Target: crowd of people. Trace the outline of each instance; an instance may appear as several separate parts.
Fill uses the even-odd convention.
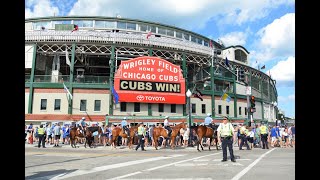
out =
[[[267,126],[263,124],[258,124],[253,127],[241,124],[239,124],[232,127],[234,131],[233,135],[233,146],[238,146],[239,150],[243,150],[243,146],[245,145],[247,150],[251,150],[253,148],[257,148],[268,149],[269,147],[279,147],[283,148],[294,147],[295,143],[295,125],[290,126]],[[61,125],[60,123],[54,123],[50,125],[49,123],[34,127],[34,126],[31,122],[30,125],[25,127],[25,139],[28,144],[38,143],[38,147],[40,148],[42,142],[42,147],[46,147],[46,145],[53,145],[53,147],[58,147],[62,144],[66,145],[70,144],[70,124]],[[124,118],[120,124],[111,124],[108,126],[101,124],[102,134],[93,133],[95,145],[100,145],[107,146],[111,145],[112,131],[113,128],[118,127],[123,128],[128,135],[129,125]],[[163,138],[161,138],[156,142],[153,139],[153,128],[158,127],[163,127],[161,123],[147,126],[142,124],[145,132],[144,139],[144,146],[155,146],[155,142],[158,146],[164,146],[165,142]],[[186,147],[189,143],[190,128],[187,125],[185,129],[181,128],[175,142],[176,145]],[[119,136],[116,143],[117,146],[124,146],[128,145],[128,139]],[[213,122],[210,114],[208,114],[203,124],[210,127],[214,127]],[[81,128],[88,125],[83,117],[76,125]],[[165,121],[165,128],[168,129],[169,135],[171,129],[169,125],[173,124],[168,121],[169,117],[166,116]],[[195,134],[191,133],[191,144],[195,145],[196,139]],[[204,137],[203,142],[204,146],[209,144]],[[139,140],[135,137],[134,144],[138,144]],[[90,126],[99,126],[99,124],[93,124]],[[215,145],[215,141],[212,141],[211,145]]]

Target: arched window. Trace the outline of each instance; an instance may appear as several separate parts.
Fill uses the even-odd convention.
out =
[[[240,61],[246,63],[247,63],[247,56],[245,52],[239,49],[238,49],[236,50],[235,51],[235,60]]]

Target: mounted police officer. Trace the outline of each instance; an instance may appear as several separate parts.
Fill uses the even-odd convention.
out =
[[[230,156],[230,158],[232,162],[236,162],[233,152],[233,137],[234,129],[231,123],[229,122],[227,117],[223,117],[223,123],[220,123],[220,124],[217,130],[218,134],[218,142],[220,143],[222,142],[223,157],[222,162],[228,161],[227,160],[227,147],[228,145]]]
[[[213,120],[210,113],[208,113],[206,118],[204,120],[204,125],[213,129],[215,128],[212,126],[213,124],[212,125],[213,121]]]
[[[130,131],[128,127],[127,128],[127,123],[126,119],[128,118],[124,117],[121,123],[121,125],[123,129],[123,131],[124,129],[126,134],[127,132],[127,136],[130,137]]]
[[[265,148],[269,149],[267,140],[268,136],[268,129],[265,125],[264,123],[260,126],[260,130],[262,145],[263,145],[262,149],[266,149]]]
[[[77,123],[78,127],[80,130],[80,132],[84,134],[84,132],[86,125],[87,125],[85,121],[85,117],[81,117],[83,118]]]
[[[168,136],[169,137],[171,137],[171,134],[172,130],[170,126],[169,127],[169,122],[168,121],[169,117],[167,116],[165,116],[164,124],[164,128],[168,130],[169,131]]]

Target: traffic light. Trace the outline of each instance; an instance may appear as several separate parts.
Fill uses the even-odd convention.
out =
[[[252,114],[254,111],[255,113],[255,96],[251,96],[250,101],[250,105]]]
[[[255,96],[251,96],[250,100],[251,108],[255,108]]]

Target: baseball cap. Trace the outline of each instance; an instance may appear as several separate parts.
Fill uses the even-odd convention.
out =
[[[123,117],[123,120],[126,120],[127,118],[128,117]]]
[[[208,112],[207,116],[211,116],[210,112],[209,114]]]
[[[224,119],[229,120],[227,116],[223,116],[223,120],[226,120]]]
[[[83,120],[85,120],[85,117],[82,117]]]
[[[169,116],[165,116],[165,119],[169,118]]]

